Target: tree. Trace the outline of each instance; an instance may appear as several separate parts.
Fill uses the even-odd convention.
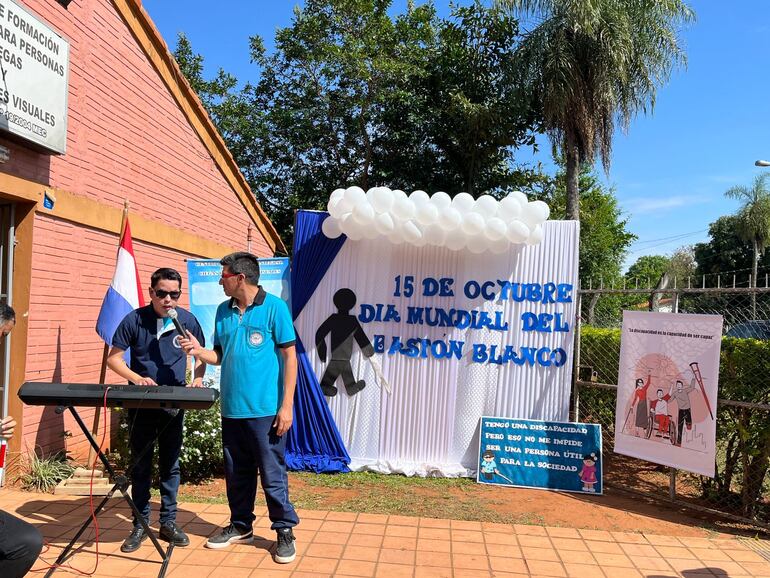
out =
[[[646,255],[638,258],[629,268],[625,275],[626,279],[632,283],[639,282],[640,286],[647,287],[656,287],[661,278],[670,268],[671,258],[660,255]]]
[[[607,172],[610,166],[612,141],[616,118],[626,130],[637,112],[651,110],[655,103],[657,86],[668,79],[673,68],[687,61],[677,35],[680,25],[694,20],[694,12],[681,0],[650,2],[642,0],[598,0],[582,2],[571,0],[497,0],[521,17],[535,17],[539,23],[525,37],[518,49],[522,66],[541,103],[545,131],[566,160],[567,192],[567,216],[571,219],[580,219],[578,177],[581,164],[592,164],[597,152]]]
[[[687,286],[687,279],[695,275],[697,264],[693,246],[683,246],[676,250],[671,256],[667,272],[670,278],[676,282],[676,286],[680,288]]]
[[[580,245],[580,278],[586,287],[591,283],[598,284],[601,279],[607,286],[620,277],[621,268],[629,247],[637,237],[627,230],[628,222],[623,216],[613,189],[604,188],[597,177],[589,168],[584,166],[579,178],[581,206]],[[537,182],[538,187],[529,189],[530,196],[548,202],[551,209],[551,219],[563,219],[567,218],[566,207],[566,175],[562,165],[554,178],[542,177]]]
[[[725,195],[730,198],[736,199],[742,202],[742,206],[736,214],[736,232],[741,240],[751,243],[752,251],[752,286],[756,287],[759,260],[770,243],[770,190],[767,183],[768,174],[761,174],[756,177],[753,186],[749,188],[745,186],[735,186],[726,191]]]
[[[737,272],[744,272],[744,276],[752,267],[752,252],[751,245],[743,240],[738,234],[738,217],[734,215],[727,215],[719,218],[709,225],[709,242],[695,244],[693,249],[697,265],[697,275],[713,275]]]
[[[219,128],[250,186],[286,241],[290,237],[295,209],[324,209],[330,192],[338,187],[386,185],[408,191],[418,188],[433,192],[441,189],[453,195],[463,190],[501,194],[507,189],[524,187],[538,177],[538,171],[514,165],[516,148],[534,145],[534,135],[539,126],[538,112],[518,75],[515,50],[518,40],[518,22],[509,14],[485,7],[480,0],[467,7],[454,7],[449,19],[438,18],[431,2],[416,7],[410,3],[405,13],[389,16],[390,0],[308,0],[302,9],[297,8],[291,26],[276,31],[275,52],[268,55],[260,38],[252,37],[251,58],[262,70],[258,81],[235,92],[221,75],[209,82],[202,77],[202,58],[194,54],[185,38],[176,49],[180,65]]]

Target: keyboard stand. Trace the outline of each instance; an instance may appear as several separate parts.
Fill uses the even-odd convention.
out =
[[[164,578],[174,547],[173,541],[165,551],[137,508],[128,491],[129,484],[127,475],[117,475],[79,415],[73,406],[59,406],[56,410],[56,414],[62,414],[67,408],[73,416],[89,442],[94,449],[109,475],[115,482],[114,486],[94,510],[93,517],[95,518],[118,489],[129,505],[135,517],[140,523],[144,531],[151,541],[162,559],[162,564],[157,578]],[[89,517],[59,556],[54,564],[45,575],[45,578],[49,578],[71,554],[73,547],[83,533],[91,523],[93,516]],[[152,448],[156,440],[154,440],[144,448],[135,461],[139,460],[144,454]]]

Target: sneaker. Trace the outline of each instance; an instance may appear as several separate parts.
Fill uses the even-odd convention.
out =
[[[277,530],[277,543],[274,558],[275,562],[283,564],[293,562],[296,556],[296,552],[294,543],[295,539],[291,528],[281,528]]]
[[[188,536],[177,526],[175,522],[171,521],[161,525],[159,536],[162,539],[171,543],[175,546],[182,547],[188,546],[190,543]]]
[[[148,535],[146,534],[141,526],[136,526],[122,544],[120,550],[125,553],[129,553],[138,550],[142,542],[148,538]]]
[[[208,539],[205,547],[214,549],[225,548],[233,544],[249,543],[253,542],[253,530],[250,528],[240,527],[231,523],[228,527],[224,528],[220,533]]]

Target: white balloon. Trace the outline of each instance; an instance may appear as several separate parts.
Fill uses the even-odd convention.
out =
[[[531,229],[542,222],[540,208],[534,203],[528,203],[523,209],[519,219]]]
[[[349,213],[344,216],[340,222],[340,227],[343,233],[351,240],[356,241],[363,238],[363,228],[356,222],[351,213]]]
[[[406,200],[408,197],[404,191],[396,189],[398,190],[392,190],[393,198],[394,196],[394,201],[397,200],[401,199]]]
[[[334,199],[338,199],[343,197],[345,192],[345,189],[339,188],[333,191],[330,195],[330,201]]]
[[[422,232],[413,221],[408,221],[403,224],[402,231],[402,235],[405,241],[405,242],[412,243],[422,238]]]
[[[447,231],[458,229],[462,220],[461,214],[457,209],[452,206],[448,206],[440,211],[437,220],[438,224]]]
[[[366,195],[364,191],[360,187],[356,186],[351,186],[346,189],[344,194],[344,198],[351,202],[351,206],[355,206],[357,204],[362,202],[366,200]]]
[[[458,251],[464,249],[466,246],[466,242],[467,238],[460,230],[454,231],[448,233],[447,238],[444,246],[453,251]]]
[[[510,251],[511,245],[507,238],[504,237],[489,243],[489,250],[494,254],[502,254]]]
[[[359,223],[365,225],[371,224],[375,216],[375,212],[372,206],[367,201],[357,203],[353,208],[352,213],[353,218]]]
[[[473,208],[475,201],[473,197],[469,194],[465,192],[461,192],[455,196],[452,200],[452,206],[456,209],[462,214],[469,212]]]
[[[526,195],[520,191],[513,191],[508,194],[506,198],[510,198],[515,200],[519,202],[522,207],[526,206],[528,202],[528,199]]]
[[[348,195],[343,194],[341,198],[334,204],[335,211],[343,215],[352,211],[354,204]]]
[[[508,223],[513,220],[519,218],[522,210],[522,205],[517,198],[509,195],[500,201],[498,207],[498,216]]]
[[[542,223],[546,221],[550,215],[550,208],[545,201],[537,200],[530,203],[533,207],[533,208],[537,213],[539,217],[539,222]]]
[[[391,209],[393,216],[402,221],[407,221],[413,218],[416,210],[414,203],[404,195],[404,198],[396,197]]]
[[[394,222],[390,214],[386,213],[382,213],[375,216],[374,223],[374,227],[377,231],[379,233],[383,235],[388,235],[394,232],[395,228]]]
[[[533,245],[538,244],[542,241],[544,234],[543,230],[541,225],[537,225],[530,233],[530,234],[526,241],[527,245]]]
[[[339,237],[342,233],[339,223],[335,218],[331,217],[327,217],[323,222],[321,227],[324,235],[328,238],[333,239]]]
[[[518,220],[514,220],[508,224],[508,228],[506,236],[509,241],[513,243],[523,243],[529,237],[530,229],[525,224]]]
[[[451,197],[447,193],[443,192],[435,192],[430,198],[430,202],[440,211],[450,206],[452,202]]]
[[[507,225],[503,220],[497,217],[492,217],[486,221],[486,225],[484,229],[484,235],[491,241],[496,241],[503,238],[507,232]]]
[[[327,204],[327,209],[332,218],[338,219],[342,217],[342,215],[349,211],[349,208],[347,211],[343,210],[342,204],[344,199],[339,196],[335,198],[330,198]]]
[[[484,218],[478,213],[471,212],[464,215],[460,227],[463,232],[467,235],[477,235],[482,231],[485,224]]]
[[[490,218],[496,216],[498,208],[498,201],[493,197],[489,195],[483,195],[476,200],[472,210],[480,214],[486,218]]]
[[[443,246],[447,238],[447,232],[441,227],[436,222],[426,227],[424,236],[428,244],[438,246]]]
[[[399,230],[396,230],[390,234],[386,237],[388,241],[395,245],[399,245],[405,242],[401,233]]]
[[[432,203],[425,203],[421,204],[418,204],[416,208],[416,213],[415,217],[418,222],[423,225],[430,225],[436,221],[438,214],[437,208]]]
[[[427,245],[428,244],[426,239],[424,235],[419,238],[411,242],[411,246],[412,245],[416,247],[422,247]]]
[[[370,202],[377,213],[385,213],[389,211],[393,205],[394,199],[392,191],[386,187],[377,187],[371,197]]]
[[[430,198],[428,194],[424,191],[420,190],[415,190],[409,195],[409,199],[417,206],[424,204],[429,202]]]
[[[488,242],[486,238],[482,235],[476,235],[470,236],[467,240],[467,247],[470,252],[475,254],[479,254],[485,252],[488,248]]]

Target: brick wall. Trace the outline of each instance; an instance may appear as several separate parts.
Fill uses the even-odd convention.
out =
[[[245,249],[249,216],[177,106],[173,98],[109,0],[78,0],[65,9],[51,0],[19,0],[70,41],[67,154],[49,157],[0,138],[11,151],[11,160],[2,167],[3,172],[44,183],[120,208],[128,198],[132,212],[227,245]],[[101,300],[114,272],[117,237],[44,214],[35,215],[30,311],[16,313],[29,316],[26,380],[96,383],[104,347],[94,330]],[[62,432],[80,433],[70,415],[56,415],[52,408],[24,407],[23,448],[64,449],[84,458],[88,448],[81,434],[65,440]],[[186,277],[185,254],[134,240],[143,285],[148,285],[151,272],[162,265],[177,268]],[[270,255],[267,243],[255,229],[251,249],[262,257]],[[85,409],[81,415],[90,425],[94,411]],[[108,371],[108,382],[119,382]],[[180,304],[187,306],[186,294]]]
[[[62,156],[41,155],[11,144],[12,161],[3,167],[4,171],[35,180],[119,207],[128,199],[132,210],[144,216],[227,245],[245,248],[249,219],[243,207],[180,110],[170,93],[109,0],[84,0],[70,4],[68,11],[50,0],[20,0],[30,9],[70,41],[67,153]],[[268,246],[260,234],[255,234],[252,249],[260,255],[268,256]]]

